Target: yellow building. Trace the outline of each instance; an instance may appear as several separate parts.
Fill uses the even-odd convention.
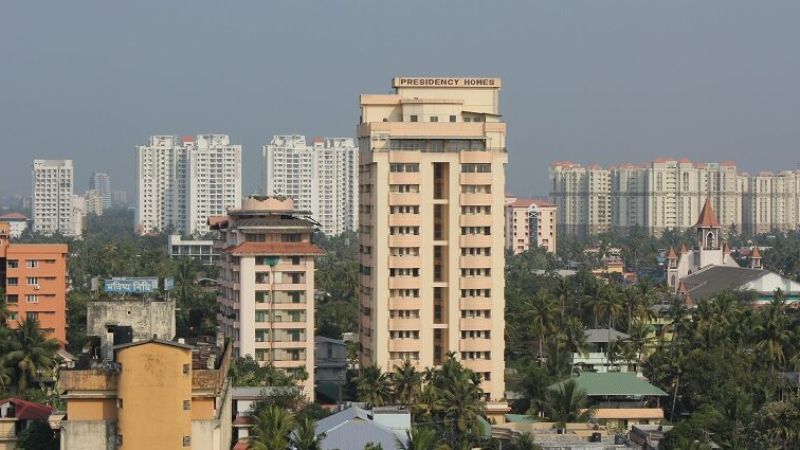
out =
[[[506,146],[506,124],[500,120],[499,107],[500,78],[397,78],[393,80],[394,95],[361,95],[361,120],[357,130],[360,151],[359,162],[360,337],[362,365],[376,364],[386,371],[408,359],[421,368],[439,366],[453,351],[464,366],[483,376],[482,388],[492,400],[504,398],[504,226]]]
[[[66,405],[66,415],[60,422],[62,449],[77,450],[88,449],[182,449],[186,448],[214,450],[229,448],[231,443],[231,405],[229,381],[227,377],[231,359],[230,348],[222,356],[220,364],[214,369],[202,368],[192,362],[192,347],[177,342],[152,339],[118,346],[116,350],[116,361],[101,368],[82,370],[65,370],[61,372],[58,386]]]

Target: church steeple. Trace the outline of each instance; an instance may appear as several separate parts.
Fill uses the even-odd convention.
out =
[[[711,201],[707,198],[701,212],[695,227],[697,231],[698,241],[698,248],[702,250],[720,250],[720,234],[721,226],[716,217]]]
[[[750,256],[750,268],[755,269],[763,269],[762,261],[762,257],[758,246],[754,246],[753,250]]]

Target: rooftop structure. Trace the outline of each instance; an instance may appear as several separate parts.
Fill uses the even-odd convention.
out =
[[[168,252],[171,258],[175,259],[182,258],[188,258],[199,262],[204,265],[209,266],[214,265],[219,257],[220,253],[218,249],[214,248],[214,240],[189,239],[185,239],[180,235],[170,235],[168,239]]]

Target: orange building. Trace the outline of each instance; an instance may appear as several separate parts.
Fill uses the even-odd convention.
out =
[[[41,328],[48,332],[50,337],[57,339],[63,347],[66,343],[67,313],[66,295],[67,287],[67,262],[68,246],[64,244],[26,244],[10,243],[10,224],[0,221],[0,287],[5,290],[10,311],[9,326],[14,329],[21,320],[35,318],[39,320]]]

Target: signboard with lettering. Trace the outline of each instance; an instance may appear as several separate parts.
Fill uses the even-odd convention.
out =
[[[501,88],[501,79],[490,77],[395,77],[393,81],[393,87],[397,88],[406,87],[446,87],[469,88]]]
[[[159,282],[158,277],[112,277],[114,278],[104,280],[104,291],[107,293],[151,293],[158,290]]]
[[[174,285],[175,285],[173,277],[168,277],[164,278],[164,290],[167,291],[174,289]]]

